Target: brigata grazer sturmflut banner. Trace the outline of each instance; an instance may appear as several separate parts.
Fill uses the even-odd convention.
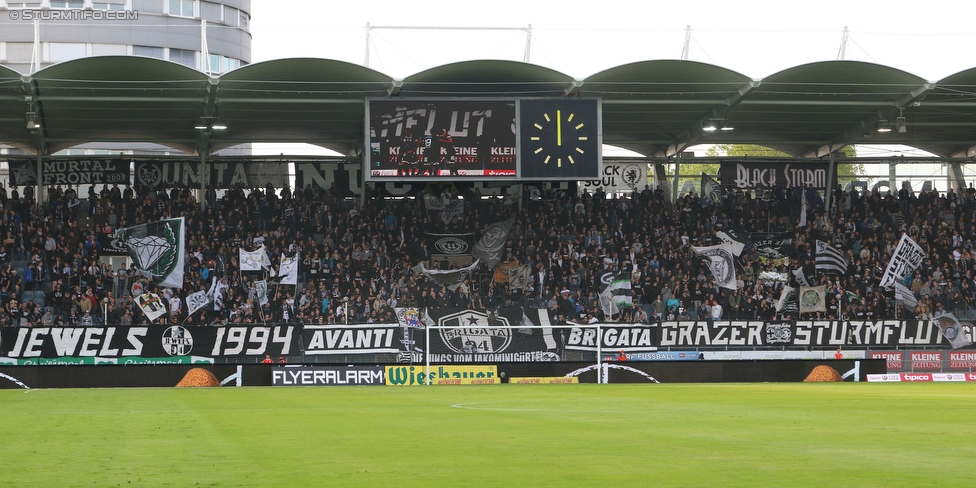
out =
[[[100,158],[87,158],[83,159],[46,159],[42,161],[40,179],[37,174],[37,164],[35,160],[9,160],[10,186],[37,185],[39,180],[45,187],[53,185],[106,184],[113,184],[126,185],[130,184],[130,165],[128,160]]]
[[[279,325],[275,326],[238,326],[216,327],[176,326],[49,327],[8,327],[0,330],[0,359],[60,358],[71,357],[123,358],[130,357],[161,358],[180,356],[223,358],[259,358],[268,353],[275,357],[300,354],[301,325]]]

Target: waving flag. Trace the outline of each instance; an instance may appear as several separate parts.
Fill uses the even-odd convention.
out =
[[[261,269],[270,267],[271,263],[263,244],[253,251],[247,251],[242,248],[239,249],[239,255],[240,271],[260,271]]]
[[[817,271],[827,273],[835,273],[841,276],[847,275],[848,263],[844,255],[839,251],[825,242],[818,240],[816,242],[815,267]]]
[[[498,263],[502,260],[508,238],[508,234],[514,223],[514,217],[505,221],[492,224],[486,228],[481,238],[475,245],[472,255],[477,259],[483,262],[489,270],[493,270]]]
[[[724,288],[735,290],[737,286],[734,264],[734,253],[731,245],[727,243],[719,245],[703,247],[692,247],[693,251],[708,262],[709,269],[718,286]]]
[[[972,344],[972,340],[966,336],[966,328],[951,312],[934,318],[943,334],[950,344],[953,349],[957,349]],[[970,331],[972,334],[972,325],[968,323]]]
[[[632,293],[631,273],[623,272],[618,273],[608,272],[601,275],[601,281],[604,286],[603,293],[605,293],[616,308],[627,308],[633,306]]]
[[[206,306],[210,301],[205,291],[201,290],[186,296],[185,301],[187,305],[188,316],[192,315],[198,310]]]
[[[152,281],[162,287],[182,288],[184,276],[185,237],[184,232],[185,226],[184,217],[168,219],[121,229],[116,232],[116,237],[123,242],[138,269]]]
[[[280,283],[284,285],[297,285],[298,277],[299,252],[295,252],[292,256],[288,257],[285,253],[281,255],[279,271],[278,275],[281,279]]]
[[[477,259],[476,261],[467,267],[453,270],[427,270],[422,262],[413,268],[431,279],[441,286],[449,289],[454,292],[480,263]]]
[[[145,294],[134,297],[134,299],[141,309],[151,322],[158,318],[166,313],[166,306],[157,294],[149,293]]]
[[[900,281],[912,273],[921,263],[925,259],[926,254],[922,248],[912,239],[905,234],[903,234],[891,257],[880,283],[881,287],[891,288],[895,281]]]

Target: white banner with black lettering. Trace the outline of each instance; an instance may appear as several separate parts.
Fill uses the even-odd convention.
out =
[[[915,271],[925,258],[926,254],[924,250],[913,240],[907,234],[903,234],[888,264],[880,283],[880,287],[892,287],[895,281],[900,281]]]
[[[731,245],[727,243],[722,243],[724,244],[704,247],[698,247],[692,246],[693,251],[708,263],[709,269],[716,283],[720,287],[735,290],[737,286],[734,264],[734,253]]]
[[[605,161],[603,165],[602,180],[587,180],[579,182],[578,188],[581,194],[584,190],[591,194],[601,187],[605,193],[629,193],[643,190],[648,184],[648,163],[614,163]]]

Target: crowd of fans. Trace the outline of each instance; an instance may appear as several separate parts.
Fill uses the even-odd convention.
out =
[[[363,198],[342,196],[338,190],[308,187],[296,191],[261,188],[228,190],[219,198],[210,190],[202,206],[187,188],[112,187],[90,189],[84,197],[59,187],[48,188],[45,201],[37,205],[33,187],[0,191],[3,220],[0,229],[0,323],[7,325],[145,324],[148,320],[133,300],[133,293],[154,291],[166,300],[170,312],[156,322],[195,324],[284,322],[335,323],[396,322],[395,307],[458,307],[489,308],[512,306],[551,308],[560,320],[590,322],[613,320],[648,323],[660,320],[819,318],[868,320],[926,318],[942,312],[971,313],[976,291],[973,241],[976,230],[976,193],[971,186],[945,192],[866,192],[835,190],[825,209],[823,195],[811,188],[780,188],[727,191],[717,204],[706,204],[693,192],[672,203],[661,190],[648,188],[625,195],[557,191],[541,185],[509,198],[436,184],[434,191],[444,203],[463,198],[465,210],[447,225],[437,212],[428,212],[423,198],[383,196],[374,192]],[[132,267],[117,270],[102,262],[102,243],[96,234],[179,215],[186,218],[186,263],[183,289],[155,288]],[[492,270],[478,268],[454,292],[413,271],[420,261],[433,270],[464,266],[439,256],[426,246],[426,233],[475,232],[511,216],[516,217],[507,241],[504,261],[530,265],[532,279],[525,289],[510,289],[507,283],[494,283]],[[814,241],[826,241],[846,254],[850,265],[845,276],[820,275],[826,287],[827,311],[798,317],[794,311],[775,311],[784,281],[759,277],[785,274],[814,260]],[[796,233],[794,255],[788,260],[763,260],[748,244],[737,262],[737,290],[717,287],[706,265],[690,249],[719,243],[715,231],[729,229],[753,233]],[[909,233],[928,253],[924,262],[905,282],[918,299],[917,307],[907,306],[877,284],[902,233]],[[299,252],[299,285],[280,285],[271,277],[267,303],[259,303],[258,281],[270,279],[268,273],[239,271],[238,248],[252,250],[264,244],[276,270],[281,254]],[[599,304],[600,277],[608,272],[631,274],[634,307],[606,317]],[[227,285],[218,311],[212,305],[189,316],[184,300],[189,293],[211,289],[215,279]],[[803,193],[807,202],[806,226],[799,226]]]

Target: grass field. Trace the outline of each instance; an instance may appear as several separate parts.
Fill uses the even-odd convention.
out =
[[[523,385],[484,386],[43,390],[0,390],[0,486],[176,486],[488,486],[492,487],[597,486],[914,486],[973,486],[972,460],[976,458],[976,384],[835,384]]]

